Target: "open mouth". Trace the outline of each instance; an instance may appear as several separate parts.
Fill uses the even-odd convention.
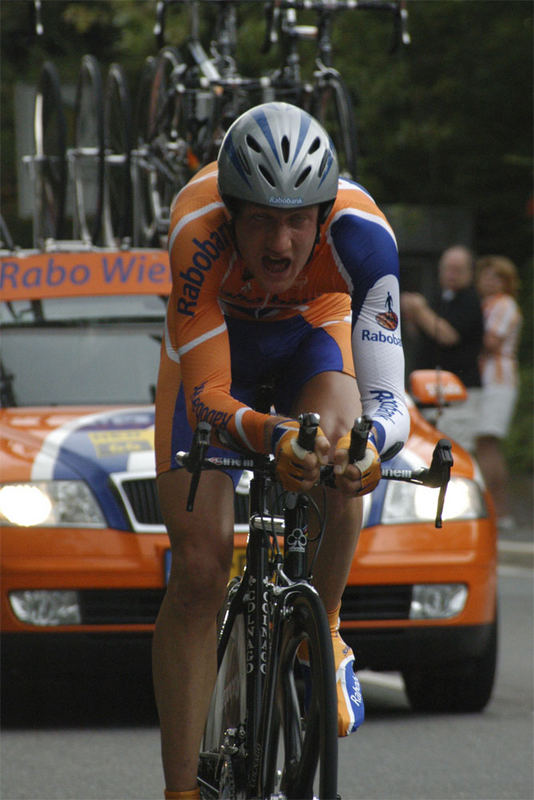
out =
[[[281,274],[288,270],[290,266],[291,261],[287,258],[276,259],[268,256],[264,256],[262,260],[262,264],[265,271],[271,274]]]

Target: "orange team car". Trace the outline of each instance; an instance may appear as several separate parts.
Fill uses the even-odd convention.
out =
[[[153,446],[154,396],[163,321],[170,282],[167,254],[159,250],[110,251],[50,252],[2,252],[1,475],[0,493],[2,654],[5,668],[18,660],[34,663],[38,653],[83,658],[93,648],[147,646],[163,593],[170,554],[156,495]],[[359,668],[400,671],[413,709],[480,711],[489,700],[494,678],[497,644],[496,535],[492,508],[476,464],[459,445],[453,444],[454,464],[445,502],[443,528],[434,528],[438,490],[385,480],[365,501],[364,525],[342,604],[342,635],[356,649]],[[402,469],[429,465],[439,432],[423,418],[413,399],[409,398],[413,430],[406,447],[387,467]],[[437,383],[434,371],[414,375],[413,395],[432,406],[464,389],[448,372]],[[246,479],[236,494],[235,571],[242,562],[246,535]]]

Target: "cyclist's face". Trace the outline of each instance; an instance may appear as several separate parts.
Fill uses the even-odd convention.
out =
[[[261,205],[245,204],[235,219],[235,232],[237,244],[245,265],[266,291],[279,293],[288,290],[293,284],[307,262],[315,241],[318,221],[318,205],[297,209],[272,209]]]

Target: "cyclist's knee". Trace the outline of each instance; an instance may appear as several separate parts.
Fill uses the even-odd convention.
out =
[[[360,527],[363,513],[363,497],[348,496],[335,489],[327,489],[326,498],[329,519],[342,520],[349,526],[355,526]]]
[[[215,547],[212,540],[210,547],[204,547],[196,540],[173,549],[173,558],[167,591],[168,597],[179,615],[207,616],[212,618],[218,611],[222,603],[230,569],[232,554],[232,542],[224,539]]]

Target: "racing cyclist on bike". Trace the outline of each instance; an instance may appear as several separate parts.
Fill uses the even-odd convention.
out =
[[[409,416],[404,400],[404,362],[399,325],[398,253],[392,229],[368,193],[358,184],[340,178],[333,144],[322,126],[302,109],[278,101],[249,109],[227,131],[216,162],[205,167],[180,191],[172,207],[169,247],[173,283],[162,349],[156,401],[156,452],[160,503],[170,538],[173,558],[167,591],[156,624],[153,652],[154,682],[162,736],[162,753],[167,798],[199,797],[196,779],[198,754],[216,671],[216,615],[223,600],[232,559],[234,515],[234,487],[240,475],[209,472],[202,474],[193,514],[185,512],[190,476],[175,462],[175,452],[189,449],[193,429],[200,420],[210,421],[216,434],[212,455],[227,447],[275,454],[278,477],[287,490],[312,491],[322,463],[334,462],[337,488],[327,489],[327,526],[314,569],[313,582],[322,597],[331,626],[338,691],[338,734],[350,734],[363,721],[363,704],[354,666],[354,655],[338,635],[340,605],[361,526],[362,495],[373,490],[380,478],[380,460],[400,450],[409,433]],[[348,461],[349,431],[362,410],[374,420],[365,455],[356,465]],[[313,454],[295,447],[300,412],[320,413],[320,428]],[[253,411],[257,388],[267,381],[274,381],[273,414]]]

